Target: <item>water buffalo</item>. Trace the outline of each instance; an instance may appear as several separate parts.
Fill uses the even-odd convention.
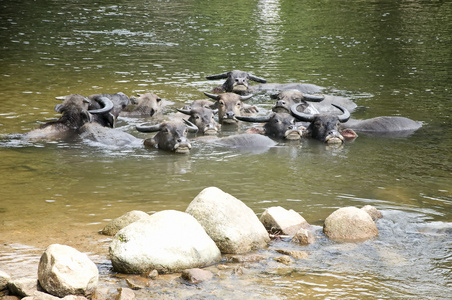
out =
[[[188,109],[176,109],[182,113],[190,116],[188,120],[192,123],[198,128],[200,132],[206,135],[213,135],[217,134],[220,129],[220,125],[216,122],[214,116],[216,111],[215,111],[210,108],[200,105],[192,106]]]
[[[312,84],[294,83],[283,84],[271,83],[266,83],[265,79],[252,75],[246,72],[237,70],[232,71],[223,73],[215,75],[207,76],[205,77],[212,80],[221,79],[227,79],[221,86],[216,87],[213,91],[215,93],[232,92],[240,94],[245,94],[254,93],[258,91],[267,91],[271,90],[274,91],[291,90],[295,89],[300,91],[304,93],[317,93],[321,92],[322,88],[318,86]],[[251,86],[249,85],[249,80],[255,81],[262,84]]]
[[[120,116],[125,117],[151,117],[158,113],[162,111],[164,107],[164,101],[160,97],[155,94],[151,93],[144,93],[146,94],[138,95],[140,96],[132,101],[136,102],[129,105],[121,111]]]
[[[258,111],[256,107],[254,106],[245,105],[243,102],[251,98],[253,95],[242,96],[234,93],[212,94],[204,92],[204,94],[210,98],[217,101],[218,105],[218,116],[220,124],[235,124],[237,121],[236,116],[252,114]]]
[[[388,137],[405,137],[411,134],[422,126],[421,122],[417,122],[408,118],[396,116],[381,116],[363,120],[351,119],[346,122],[341,124],[340,127],[341,130],[349,129],[353,130],[357,132],[361,132],[373,135],[376,135]]]
[[[130,102],[130,98],[121,92],[113,94],[94,94],[87,97],[88,100],[90,100],[88,110],[98,110],[104,107],[104,104],[101,98],[108,98],[111,102],[113,106],[110,110],[106,110],[101,113],[97,113],[93,115],[93,121],[107,127],[114,128],[116,120],[120,113],[122,109],[126,107]],[[61,100],[65,100],[67,96],[61,97],[56,97],[56,99]]]
[[[170,151],[178,153],[188,153],[191,148],[191,144],[187,137],[187,132],[197,132],[198,128],[193,124],[186,120],[173,120],[171,121],[165,121],[159,124],[153,125],[144,125],[144,124],[136,126],[136,129],[141,132],[158,132],[154,137],[150,138],[144,140],[144,146],[152,148],[156,147],[163,150]]]
[[[349,120],[350,114],[347,109],[335,104],[331,104],[343,112],[341,115],[325,114],[309,114],[298,111],[297,107],[303,103],[299,103],[291,106],[291,111],[295,118],[301,121],[310,122],[303,136],[310,137],[329,144],[338,144],[344,142],[344,137],[353,138],[357,136],[353,130],[340,131],[339,125]]]
[[[115,128],[105,127],[95,122],[90,123],[85,123],[78,131],[82,139],[86,140],[90,140],[104,145],[120,147],[125,146],[137,146],[142,144],[142,139],[139,139],[128,133]]]
[[[249,73],[237,70],[232,71],[215,75],[205,77],[210,80],[223,79],[227,80],[220,86],[214,89],[214,93],[233,92],[239,94],[248,94],[250,86],[249,85],[249,81],[252,80],[256,82],[262,83],[266,83],[266,80],[262,78],[249,74]]]
[[[307,113],[311,114],[330,113],[339,113],[340,111],[330,104],[335,104],[345,108],[350,112],[356,109],[357,105],[351,100],[343,97],[327,95],[320,95],[322,96],[305,94],[297,90],[286,90],[288,91],[283,91],[276,95],[273,95],[272,98],[278,99],[277,104],[271,109],[276,112],[282,111],[290,113],[290,107],[297,103],[302,103],[304,104],[297,107],[298,111]]]
[[[26,138],[35,139],[44,139],[48,140],[63,139],[68,139],[73,137],[78,134],[78,130],[86,123],[92,122],[96,114],[104,114],[109,112],[113,109],[113,104],[110,99],[103,97],[97,98],[103,107],[99,109],[89,110],[91,102],[88,98],[77,94],[73,94],[65,97],[63,103],[55,105],[55,111],[63,115],[57,120],[48,122],[40,126],[40,128],[33,130],[26,135]]]
[[[241,134],[237,134],[229,136],[218,138],[214,138],[210,137],[206,138],[197,138],[197,141],[212,144],[218,146],[227,148],[231,148],[243,152],[249,152],[258,153],[266,151],[270,148],[276,145],[277,143],[268,137],[260,134],[245,133]]]
[[[290,109],[293,105],[299,103],[303,103],[297,107],[299,111],[312,114],[318,114],[319,112],[310,102],[321,102],[326,97],[320,96],[304,94],[297,90],[291,90],[289,91],[283,91],[276,95],[271,97],[277,99],[276,104],[272,107],[272,111],[277,113],[282,112],[286,113],[290,113]]]
[[[291,140],[300,139],[302,136],[304,127],[299,124],[296,124],[294,117],[288,113],[274,113],[274,112],[264,117],[257,117],[237,116],[236,118],[242,121],[260,123],[265,123],[261,129],[252,129],[252,132],[263,134],[276,139],[287,139]]]

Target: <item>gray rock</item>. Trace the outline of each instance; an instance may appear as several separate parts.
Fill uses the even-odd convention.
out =
[[[4,290],[8,288],[8,283],[11,279],[11,277],[6,273],[0,270],[0,291]]]
[[[16,295],[22,297],[31,296],[35,293],[34,292],[38,291],[38,281],[37,279],[29,278],[18,278],[20,279],[10,280],[8,283],[8,288],[11,294]]]
[[[263,214],[261,215],[260,220],[267,230],[269,230],[272,232],[279,231],[278,235],[279,234],[294,236],[300,228],[307,228],[311,225],[298,213],[291,209],[287,210],[280,206],[275,207],[271,207],[265,210]]]
[[[233,254],[249,252],[254,249],[262,248],[266,246],[270,239],[266,230],[253,211],[241,201],[231,195],[226,193],[215,187],[209,187],[200,192],[190,204],[187,209],[186,212],[196,218],[204,228],[209,236],[213,239],[222,253],[229,253]]]
[[[61,298],[50,295],[50,294],[38,291],[35,291],[32,297],[33,300],[57,300],[61,299]]]
[[[337,241],[363,241],[378,236],[378,230],[375,223],[367,212],[361,209],[354,207],[345,207],[337,210],[325,219],[323,231],[328,238]]]
[[[368,213],[374,221],[375,221],[383,217],[382,213],[375,207],[370,205],[367,205],[361,208],[361,209]]]
[[[296,232],[296,233],[292,239],[291,242],[297,243],[301,245],[306,245],[311,244],[315,242],[315,237],[313,233],[309,229],[301,228]]]
[[[89,259],[87,255],[71,247],[65,245],[53,244],[47,248],[41,257],[38,268],[38,278],[41,285],[48,293],[60,297],[64,297],[68,295],[89,295],[93,293],[97,286],[98,280],[98,270],[95,264]]]
[[[137,221],[142,218],[147,217],[149,217],[149,215],[142,211],[134,210],[129,212],[128,212],[121,216],[113,220],[102,229],[100,233],[106,235],[112,236],[116,234],[118,231],[132,223]]]
[[[113,266],[116,271],[124,273],[129,273],[142,274],[155,269],[160,273],[178,272],[188,268],[203,267],[219,261],[222,256],[218,248],[195,218],[185,213],[172,210],[167,210],[156,213],[146,218],[141,219],[120,230],[114,237],[110,245],[110,255]]]

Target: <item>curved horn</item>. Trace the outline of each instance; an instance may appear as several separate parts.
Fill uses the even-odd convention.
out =
[[[299,112],[297,109],[297,107],[304,104],[304,103],[300,102],[302,103],[298,103],[291,106],[291,112],[294,116],[296,119],[307,122],[312,122],[314,119],[314,115],[310,114],[302,113],[304,112]]]
[[[213,94],[205,92],[203,93],[208,97],[217,101],[220,99],[220,95],[217,94]]]
[[[66,97],[67,96],[58,96],[54,98],[57,100],[59,100],[64,101]]]
[[[228,77],[228,73],[226,72],[227,73],[223,73],[214,75],[206,76],[206,79],[211,80],[219,79],[223,79]]]
[[[257,82],[262,83],[266,83],[268,82],[264,79],[253,75],[249,75],[249,78],[254,81]]]
[[[347,122],[350,118],[350,114],[348,110],[345,108],[335,104],[333,104],[331,105],[337,108],[343,112],[343,114],[342,115],[338,115],[338,118],[341,123]]]
[[[189,121],[185,119],[183,119],[184,122],[187,126],[189,132],[196,133],[198,132],[198,127]]]
[[[269,114],[268,116],[255,117],[249,116],[235,116],[236,119],[247,122],[259,123],[263,123],[268,122],[273,114]]]
[[[142,132],[155,132],[160,130],[161,126],[161,124],[149,125],[144,125],[147,123],[142,123],[144,124],[136,125],[136,130]]]
[[[254,94],[250,94],[245,96],[240,96],[240,100],[245,101],[249,99],[254,96]]]
[[[319,102],[323,101],[325,97],[323,95],[319,96],[313,95],[309,95],[303,94],[303,97],[305,101],[315,102]]]
[[[186,115],[191,115],[191,110],[183,109],[176,108],[178,109],[176,110]]]
[[[109,112],[113,109],[114,106],[112,101],[106,97],[98,97],[100,98],[96,98],[96,101],[103,105],[103,108],[95,110],[90,110],[88,111],[92,114],[99,114]]]

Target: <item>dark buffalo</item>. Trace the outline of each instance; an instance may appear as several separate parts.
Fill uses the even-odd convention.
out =
[[[198,128],[193,124],[188,121],[172,120],[174,121],[166,121],[159,124],[153,125],[142,125],[136,126],[136,129],[141,132],[158,132],[154,137],[150,138],[144,140],[144,146],[152,148],[156,147],[163,150],[170,151],[178,153],[188,153],[191,148],[191,144],[187,137],[187,132],[197,132]]]
[[[304,103],[298,106],[298,111],[307,113],[312,114],[329,113],[336,114],[341,112],[331,104],[335,104],[347,109],[350,113],[358,106],[351,100],[343,97],[327,95],[320,95],[322,96],[305,94],[297,90],[286,90],[288,91],[283,91],[273,97],[279,100],[276,103],[272,110],[276,112],[290,112],[290,107],[297,103]]]
[[[345,123],[341,124],[340,128],[343,130],[350,129],[355,131],[369,134],[374,135],[378,135],[388,137],[404,137],[410,135],[418,129],[422,127],[422,123],[404,117],[394,116],[381,116],[363,120],[351,119]]]
[[[240,94],[248,94],[250,89],[249,82],[250,80],[261,83],[266,83],[266,80],[262,78],[249,74],[249,73],[237,70],[232,71],[215,75],[205,77],[210,80],[223,79],[227,80],[220,86],[213,90],[216,93],[232,92]]]
[[[236,116],[247,115],[252,114],[258,111],[256,107],[254,106],[245,105],[243,102],[251,98],[253,95],[242,96],[234,93],[212,94],[204,92],[204,94],[210,98],[217,101],[218,109],[218,116],[220,124],[235,124],[237,121]]]
[[[215,111],[208,107],[200,105],[190,106],[190,109],[176,109],[182,113],[190,116],[188,120],[192,123],[198,128],[200,132],[206,135],[213,135],[217,134],[220,129],[220,125],[216,122],[214,117],[216,111]]]
[[[85,123],[78,131],[82,139],[90,140],[104,145],[120,147],[125,146],[135,146],[142,145],[142,139],[139,139],[128,133],[115,128],[111,128],[102,126],[99,123],[93,122],[91,123]]]
[[[278,84],[266,83],[265,79],[255,76],[243,71],[236,70],[232,71],[214,75],[208,76],[205,78],[214,80],[219,79],[227,79],[221,86],[215,88],[213,91],[215,93],[232,92],[240,94],[245,94],[254,93],[258,91],[274,91],[291,90],[295,89],[300,91],[304,93],[317,93],[321,92],[322,88],[318,86],[312,84],[294,83],[282,84]],[[252,86],[248,84],[250,80],[260,83],[260,85],[256,85]]]
[[[88,100],[90,101],[88,109],[96,111],[104,107],[104,104],[101,98],[108,98],[113,105],[109,111],[105,110],[104,112],[93,115],[93,122],[98,123],[103,126],[113,128],[115,127],[116,120],[120,113],[122,109],[126,107],[130,102],[130,98],[121,92],[113,94],[94,94],[87,97]],[[67,96],[61,97],[56,97],[56,99],[65,100]]]
[[[320,96],[304,94],[297,90],[291,90],[289,91],[283,91],[278,94],[273,96],[277,100],[276,104],[272,107],[272,111],[279,113],[281,112],[286,113],[290,113],[290,110],[293,105],[299,103],[303,103],[298,106],[298,110],[307,113],[314,114],[318,114],[319,112],[310,102],[321,102],[326,97]]]
[[[274,112],[264,117],[255,117],[237,116],[236,118],[242,121],[258,123],[265,123],[261,130],[251,130],[254,132],[260,133],[276,139],[287,139],[291,140],[300,139],[302,136],[304,127],[299,124],[296,124],[295,118],[291,115],[287,113],[274,113]]]
[[[102,108],[90,110],[91,101],[86,97],[76,94],[65,96],[65,100],[62,103],[55,106],[55,111],[63,115],[57,120],[48,122],[40,126],[40,128],[29,132],[26,136],[27,138],[36,139],[44,139],[48,140],[57,139],[66,139],[71,138],[78,134],[78,131],[84,124],[93,122],[93,116],[110,112],[113,108],[113,104],[110,99],[103,97],[98,98],[98,101],[102,104]]]
[[[164,106],[164,102],[158,95],[151,93],[146,93],[144,94],[138,96],[140,97],[133,99],[133,103],[129,105],[121,111],[120,116],[125,117],[151,117],[163,111]]]
[[[331,104],[343,112],[341,115],[325,114],[308,114],[303,112],[299,112],[297,108],[303,103],[299,103],[291,106],[291,111],[295,118],[301,121],[310,122],[304,134],[304,136],[313,138],[329,144],[338,144],[344,142],[344,136],[348,138],[356,137],[356,134],[351,130],[344,131],[344,135],[340,131],[339,125],[349,120],[350,114],[347,109],[335,104]]]

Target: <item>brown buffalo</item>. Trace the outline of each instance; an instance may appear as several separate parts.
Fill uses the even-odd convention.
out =
[[[204,94],[210,98],[217,101],[218,109],[218,116],[220,124],[233,124],[237,123],[236,116],[248,115],[253,114],[258,111],[257,107],[244,104],[244,101],[250,99],[253,95],[242,96],[234,93],[213,94],[204,92]]]

